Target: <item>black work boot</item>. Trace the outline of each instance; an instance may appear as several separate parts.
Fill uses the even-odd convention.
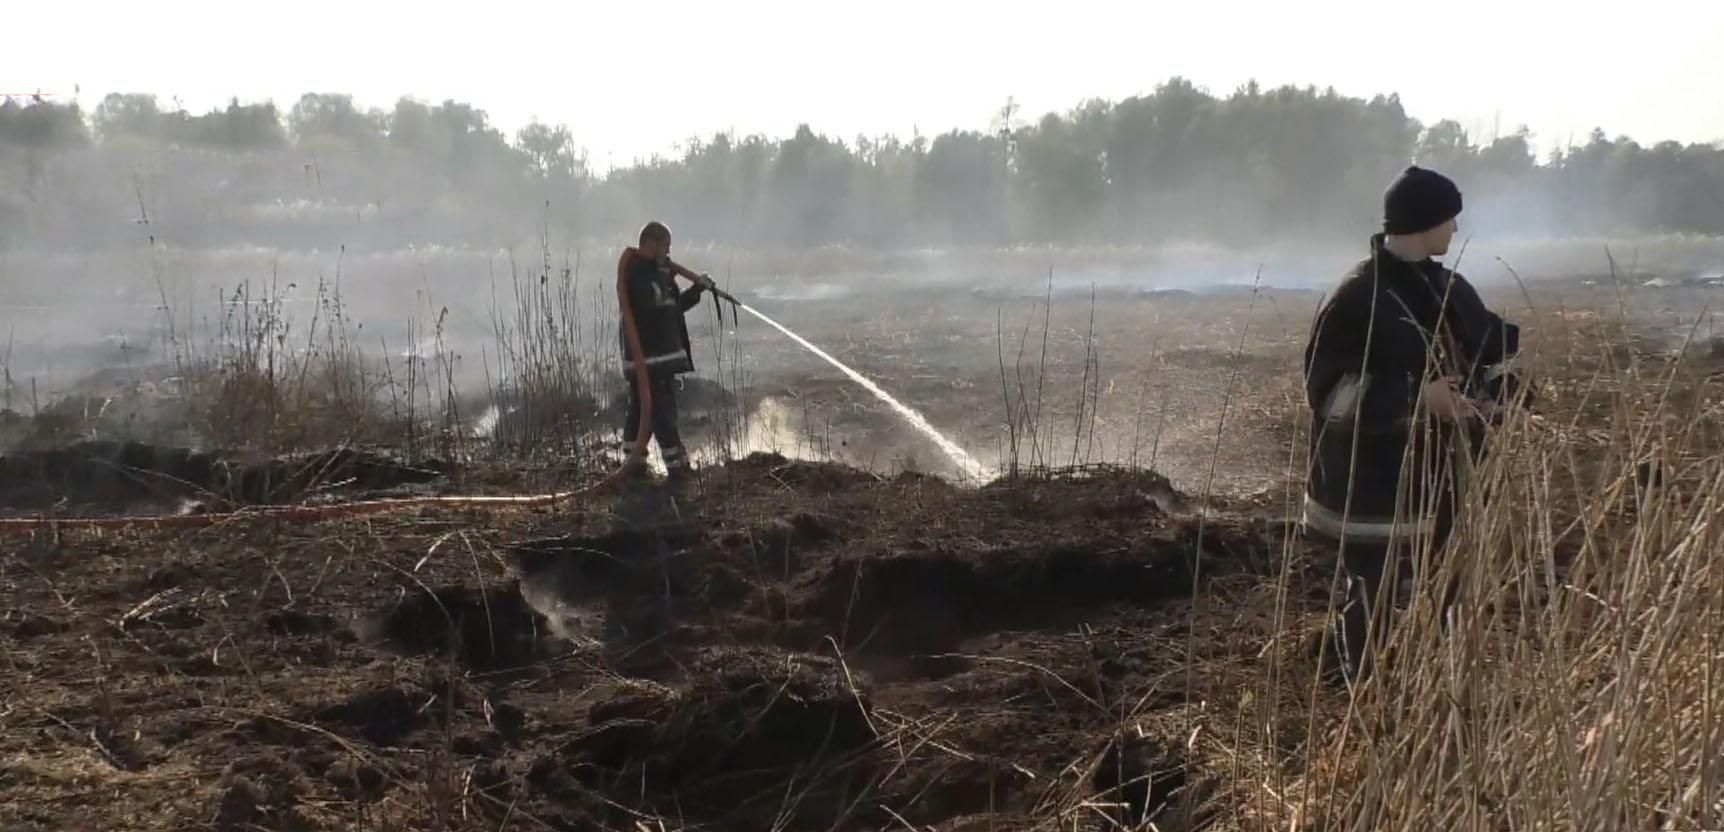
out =
[[[651,474],[647,459],[641,455],[631,453],[625,460],[619,473],[619,480],[623,482],[633,482],[648,478]]]
[[[667,478],[670,484],[678,488],[684,488],[694,483],[697,478],[693,468],[686,463],[667,468]]]
[[[668,478],[674,483],[684,483],[692,479],[692,471],[687,451],[679,445],[661,449],[662,456],[665,464]]]

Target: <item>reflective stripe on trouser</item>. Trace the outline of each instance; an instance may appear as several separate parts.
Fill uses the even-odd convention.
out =
[[[661,444],[661,453],[665,464],[668,469],[688,468],[689,460],[686,450],[680,446],[673,446],[667,447]]]
[[[1435,522],[1429,518],[1414,520],[1399,520],[1374,517],[1343,516],[1323,505],[1307,494],[1304,499],[1302,523],[1306,529],[1339,540],[1343,539],[1363,543],[1387,543],[1397,540],[1406,540],[1414,536],[1429,535],[1435,528]]]
[[[1388,636],[1386,630],[1397,617],[1396,607],[1409,597],[1414,584],[1414,557],[1426,544],[1439,548],[1446,544],[1448,526],[1431,517],[1410,521],[1372,517],[1365,519],[1343,518],[1307,495],[1304,506],[1303,529],[1340,542],[1339,555],[1347,577],[1346,595],[1333,623],[1334,641],[1346,675],[1357,682],[1370,672],[1370,657]],[[1440,607],[1445,623],[1459,586],[1453,579],[1441,589]]]

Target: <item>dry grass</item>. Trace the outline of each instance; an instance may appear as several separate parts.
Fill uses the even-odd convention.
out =
[[[616,386],[603,384],[605,334],[615,329],[604,327],[601,306],[590,302],[585,310],[579,288],[578,265],[556,269],[547,253],[539,271],[523,276],[512,268],[510,285],[514,302],[512,311],[492,304],[498,374],[506,391],[488,390],[492,401],[505,401],[506,418],[500,418],[496,447],[512,454],[555,454],[580,457],[592,454],[597,434],[612,426],[596,424],[594,419],[607,392]]]
[[[1724,619],[1724,570],[1719,566],[1724,469],[1712,381],[1705,369],[1646,354],[1607,312],[1576,325],[1571,314],[1534,314],[1527,323],[1546,334],[1529,370],[1543,385],[1538,417],[1517,413],[1493,440],[1493,454],[1475,472],[1464,520],[1446,552],[1427,561],[1377,674],[1350,697],[1313,690],[1314,663],[1286,649],[1327,616],[1309,613],[1275,624],[1262,620],[1263,609],[1287,607],[1297,581],[1282,580],[1277,601],[1258,588],[1256,613],[1239,612],[1237,621],[1283,655],[1233,679],[1245,689],[1228,696],[1243,732],[1216,752],[1231,763],[1224,826],[1243,829],[1702,829],[1724,826],[1724,777],[1718,709],[1724,657],[1717,644]],[[1462,594],[1446,625],[1438,621],[1436,589],[1459,580]],[[1310,744],[1293,755],[1277,737],[1290,727]],[[1205,675],[1221,670],[1205,654],[1196,660]],[[1303,714],[1304,727],[1280,708]]]
[[[343,443],[399,431],[405,425],[384,419],[376,407],[379,381],[351,339],[351,325],[342,314],[338,286],[318,285],[316,310],[301,334],[282,307],[286,294],[296,287],[270,284],[257,295],[251,285],[241,285],[227,298],[218,336],[204,353],[184,357],[182,377],[190,382],[193,428],[219,447],[251,448],[270,453],[300,450],[340,437]]]
[[[1492,438],[1492,452],[1476,471],[1462,523],[1445,553],[1421,553],[1416,586],[1375,676],[1348,696],[1320,682],[1314,646],[1334,611],[1299,597],[1314,582],[1330,581],[1333,559],[1294,538],[1288,542],[1285,570],[1277,582],[1257,581],[1194,605],[1190,639],[1167,650],[1190,650],[1191,704],[1182,714],[1122,712],[1121,731],[1144,730],[1187,749],[1189,765],[1219,789],[1192,797],[1206,807],[1199,817],[1166,812],[1154,827],[1259,830],[1400,829],[1715,829],[1724,827],[1724,724],[1719,714],[1724,676],[1724,521],[1724,423],[1720,422],[1716,343],[1699,339],[1705,314],[1679,308],[1677,320],[1690,328],[1688,341],[1673,348],[1646,323],[1658,317],[1619,288],[1604,287],[1573,309],[1561,288],[1508,313],[1532,334],[1526,370],[1541,386],[1535,414],[1516,412]],[[1025,361],[1012,351],[1037,335],[1001,331],[1000,385],[1007,412],[1008,468],[1034,470],[1052,441],[1035,422],[1043,391],[1023,382]],[[1297,428],[1286,493],[1263,495],[1294,517],[1303,474],[1304,418],[1288,413]],[[1042,828],[1080,828],[1094,798],[1079,789],[1042,820]],[[1440,622],[1434,587],[1461,585],[1458,605]]]

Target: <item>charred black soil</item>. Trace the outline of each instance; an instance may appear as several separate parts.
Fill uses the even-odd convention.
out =
[[[343,448],[284,458],[249,459],[241,455],[153,445],[140,442],[88,441],[60,447],[25,449],[0,454],[0,513],[43,512],[120,514],[188,510],[216,510],[236,506],[293,502],[320,495],[379,492],[432,482],[445,475],[448,466],[436,461],[408,464],[382,452]]]
[[[1188,754],[1183,738],[1203,701],[1230,694],[1226,674],[1188,674],[1190,639],[1240,612],[1213,600],[1272,578],[1283,564],[1283,525],[1233,512],[1164,511],[1168,484],[1155,474],[1106,470],[963,489],[920,475],[886,479],[841,467],[760,455],[706,472],[700,485],[678,491],[648,483],[625,495],[534,513],[433,512],[317,524],[7,541],[0,563],[0,627],[15,695],[0,719],[0,825],[7,829],[641,828],[766,829],[1013,828],[1096,822],[1200,825],[1213,762]],[[1262,661],[1264,644],[1235,640],[1221,664]]]

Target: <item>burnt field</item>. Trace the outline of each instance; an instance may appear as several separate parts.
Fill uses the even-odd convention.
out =
[[[40,541],[13,549],[5,562],[7,670],[16,682],[4,734],[7,828],[630,828],[638,819],[663,818],[691,828],[862,828],[992,818],[994,823],[1052,821],[1091,801],[1127,803],[1102,815],[1145,818],[1172,802],[1195,810],[1221,781],[1182,740],[1203,700],[1232,695],[1218,673],[1185,674],[1194,626],[1204,642],[1262,611],[1195,608],[1192,593],[1245,592],[1278,569],[1283,527],[1276,516],[1201,524],[1157,476],[1116,471],[965,491],[917,474],[884,479],[845,468],[760,455],[709,473],[702,488],[675,498],[652,486],[616,496],[616,503],[521,515],[420,514],[361,523],[220,529],[181,536]],[[1208,657],[1248,675],[1262,644],[1231,636],[1237,655]]]
[[[0,660],[11,694],[0,708],[0,828],[31,829],[1187,829],[1715,827],[1718,654],[1709,647],[1723,594],[1713,513],[1721,490],[1709,286],[1544,283],[1491,286],[1491,300],[1527,325],[1541,420],[1512,426],[1488,478],[1494,485],[1446,567],[1470,588],[1455,638],[1417,614],[1381,675],[1354,698],[1322,677],[1321,631],[1334,591],[1334,554],[1294,533],[1303,431],[1296,361],[1318,292],[1241,287],[1198,293],[1079,290],[992,297],[961,290],[873,294],[838,306],[757,298],[762,309],[868,375],[1005,476],[984,485],[953,484],[938,450],[896,422],[890,411],[756,324],[695,333],[708,386],[690,386],[688,420],[712,461],[687,488],[652,481],[543,510],[432,509],[307,524],[238,519],[187,530],[51,531],[0,538]],[[537,492],[596,479],[604,463],[334,445],[291,453],[128,444],[98,417],[59,442],[40,441],[40,414],[13,416],[26,441],[0,460],[0,517],[203,512],[392,495]],[[1650,461],[1661,474],[1658,490],[1633,485]]]

